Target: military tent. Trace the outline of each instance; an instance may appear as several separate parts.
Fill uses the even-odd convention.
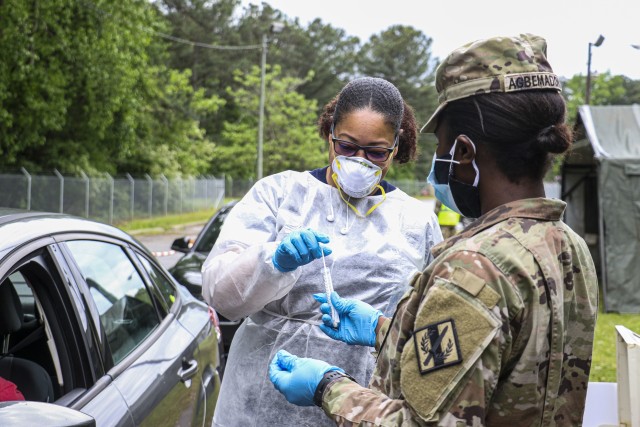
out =
[[[640,106],[586,106],[580,106],[576,126],[576,141],[570,154],[565,160],[562,169],[562,199],[568,203],[565,222],[586,239],[597,267],[606,312],[640,313]]]

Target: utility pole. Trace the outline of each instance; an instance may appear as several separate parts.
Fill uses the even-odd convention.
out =
[[[260,180],[263,176],[263,138],[264,116],[265,90],[266,80],[265,76],[266,72],[267,40],[266,32],[262,37],[261,67],[261,84],[260,89],[259,112],[258,137],[257,152],[257,176],[256,180]]]
[[[585,100],[585,104],[590,105],[591,83],[591,50],[592,46],[599,47],[602,43],[604,41],[604,37],[600,34],[595,43],[589,42],[588,51],[588,64],[587,62],[588,67],[587,74],[586,89]]]
[[[267,34],[265,32],[262,37],[261,60],[261,82],[260,89],[259,112],[258,137],[257,150],[256,180],[260,180],[263,176],[263,153],[264,131],[264,116],[266,84],[266,63],[268,44]],[[280,33],[284,28],[284,24],[280,22],[274,22],[270,27],[270,33]]]

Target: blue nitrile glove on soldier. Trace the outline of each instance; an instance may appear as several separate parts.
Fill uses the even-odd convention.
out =
[[[323,324],[319,325],[320,329],[327,335],[332,338],[346,343],[352,345],[375,346],[376,334],[376,329],[379,317],[384,315],[382,312],[374,308],[368,304],[358,300],[341,298],[335,291],[331,295],[331,301],[339,316],[340,322],[337,329],[332,328],[331,311],[330,305],[327,302],[326,295],[322,293],[313,295],[316,300],[321,303],[320,309],[323,314],[322,318]]]
[[[322,252],[326,256],[332,253],[331,249],[322,246],[318,243],[329,243],[329,237],[323,234],[309,228],[302,230],[294,230],[285,237],[278,246],[272,258],[272,261],[275,268],[282,272],[289,272],[294,270],[300,266],[307,264],[314,260],[322,257]]]
[[[314,405],[313,398],[317,388],[325,373],[336,370],[344,373],[344,370],[319,360],[310,358],[302,358],[291,354],[284,350],[279,350],[272,360],[269,366],[269,378],[277,390],[284,395],[288,402],[301,406],[310,406]]]

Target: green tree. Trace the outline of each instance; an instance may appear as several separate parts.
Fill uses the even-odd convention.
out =
[[[280,65],[283,71],[287,75],[303,79],[297,91],[307,98],[316,100],[320,109],[336,95],[346,83],[355,76],[356,57],[359,46],[359,38],[347,35],[345,31],[324,23],[320,19],[316,19],[305,28],[301,27],[297,21],[289,22],[281,35],[276,36],[269,47],[269,62]]]
[[[636,103],[640,103],[640,81],[635,81],[625,76],[617,75],[611,75],[609,71],[592,76],[591,83],[590,105],[628,105]],[[574,124],[578,117],[578,108],[586,103],[586,77],[579,73],[563,83],[563,95],[567,104],[567,122]],[[556,176],[560,175],[560,171],[563,157],[561,156],[556,158],[552,167],[547,175],[547,179],[551,179]]]
[[[134,89],[145,71],[148,59],[146,49],[152,37],[141,28],[151,26],[155,18],[152,9],[143,2],[53,0],[49,2],[10,0],[1,4],[2,33],[0,42],[5,72],[1,72],[5,95],[2,101],[3,119],[0,132],[3,145],[4,165],[24,165],[36,169],[56,167],[67,171],[88,170],[114,170],[112,156],[121,146],[135,143],[134,132],[129,132],[127,112],[135,110],[140,104]]]
[[[142,173],[158,171],[191,174],[207,171],[203,164],[211,155],[212,143],[206,139],[199,120],[200,115],[217,111],[221,100],[191,89],[188,79],[190,73],[173,72],[163,65],[165,44],[153,34],[158,29],[162,30],[162,23],[154,7],[144,0],[52,0],[44,2],[35,0],[7,0],[0,3],[0,165],[5,168],[24,166],[33,171],[57,169],[67,172],[108,172],[114,174],[122,172]]]
[[[409,26],[394,25],[378,34],[372,35],[368,42],[364,44],[359,53],[358,64],[358,74],[384,78],[390,81],[396,85],[408,103],[414,108],[417,119],[421,122],[425,122],[437,104],[437,95],[433,85],[437,63],[432,57],[431,50],[432,39],[419,30]]]
[[[237,63],[243,56],[250,55],[254,64],[258,57],[257,49],[241,50],[226,49],[222,47],[237,44],[245,44],[238,38],[234,16],[240,0],[158,0],[153,3],[169,22],[169,30],[172,36],[185,40],[221,47],[220,49],[211,48],[173,41],[168,44],[169,55],[167,61],[170,68],[181,70],[191,69],[190,83],[196,88],[204,88],[220,95],[224,92],[225,88],[233,81],[228,66],[230,62],[235,64],[232,69],[238,68]]]
[[[263,152],[263,170],[265,176],[288,169],[300,171],[318,168],[327,163],[327,153],[326,144],[318,135],[315,123],[317,119],[317,105],[315,101],[306,99],[294,90],[302,80],[292,77],[283,77],[279,66],[270,67],[266,76],[266,95]],[[221,143],[215,146],[213,165],[215,172],[228,174],[235,178],[245,178],[256,177],[258,113],[260,89],[260,68],[256,66],[247,74],[240,72],[235,73],[236,86],[228,89],[230,96],[234,99],[241,113],[237,121],[224,123]]]
[[[27,165],[23,153],[27,150],[36,151],[45,145],[47,132],[63,130],[66,122],[67,111],[72,105],[72,100],[66,96],[66,87],[71,83],[67,65],[73,63],[72,48],[73,40],[70,36],[68,28],[76,13],[69,6],[70,0],[55,0],[41,3],[16,0],[0,2],[0,165],[4,167]]]
[[[229,71],[236,69],[247,72],[260,61],[262,39],[265,34],[268,38],[268,63],[280,65],[283,73],[303,80],[297,90],[309,99],[316,99],[320,107],[337,93],[344,83],[354,75],[356,53],[359,46],[359,38],[347,35],[344,30],[335,28],[317,19],[304,28],[297,19],[291,19],[265,2],[260,5],[250,4],[238,11],[239,0],[157,0],[153,3],[169,22],[171,36],[220,47],[220,49],[200,47],[175,41],[170,46],[169,66],[182,70],[190,68],[193,72],[191,81],[196,88],[205,87],[209,94],[227,96],[224,89],[233,83],[233,74]],[[285,28],[279,33],[271,32],[272,23],[283,23]],[[235,113],[233,100],[229,99],[230,103],[225,112],[229,117]]]
[[[419,30],[409,26],[394,25],[378,34],[373,35],[360,51],[358,62],[359,74],[383,78],[395,84],[407,102],[413,107],[419,127],[426,121],[437,106],[437,94],[434,87],[435,69],[438,62],[432,57],[431,50],[432,39]],[[419,143],[418,158],[416,162],[393,168],[389,175],[392,179],[409,178],[424,179],[429,171],[432,156],[435,151],[435,138],[429,135],[419,135]]]
[[[224,105],[225,101],[221,98],[207,96],[204,88],[194,89],[190,83],[190,71],[171,70],[163,66],[149,68],[150,77],[140,89],[144,94],[147,105],[145,109],[133,116],[136,122],[136,135],[138,143],[128,149],[119,151],[114,160],[119,171],[135,173],[149,173],[153,175],[163,174],[168,176],[205,174],[209,172],[215,145],[200,125],[198,118],[213,115]]]
[[[618,75],[614,76],[608,71],[591,77],[591,84],[590,105],[621,105],[625,100],[627,93],[627,85],[630,86],[626,77]],[[567,103],[567,120],[573,123],[576,119],[579,106],[585,105],[586,87],[586,77],[580,74],[577,74],[563,84],[563,94]]]
[[[611,105],[623,105],[640,104],[640,80],[634,80],[629,78],[625,76],[621,76],[622,78],[622,84],[624,88],[624,92],[621,96],[613,97],[611,101]]]
[[[248,71],[254,65],[259,64],[260,58],[259,40],[249,39],[238,30],[236,12],[240,2],[236,0],[157,0],[154,4],[168,22],[170,35],[182,41],[172,40],[167,42],[168,56],[165,63],[170,68],[190,72],[190,82],[195,89],[204,89],[207,96],[221,97],[226,99],[226,108],[214,114],[206,114],[199,117],[200,123],[212,139],[218,139],[224,121],[237,118],[237,112],[233,100],[228,97],[226,88],[234,83],[232,70],[237,69]]]

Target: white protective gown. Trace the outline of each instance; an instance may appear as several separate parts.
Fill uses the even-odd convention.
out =
[[[284,349],[297,356],[317,358],[342,368],[363,385],[367,385],[375,363],[371,347],[352,346],[330,339],[317,326],[320,322],[319,305],[311,294],[324,291],[321,258],[285,274],[273,268],[272,257],[280,241],[292,230],[308,227],[329,236],[332,253],[324,259],[332,275],[334,288],[342,297],[358,299],[369,303],[390,317],[416,271],[422,271],[431,260],[430,248],[442,240],[436,216],[425,204],[398,189],[388,192],[385,201],[366,218],[357,218],[340,197],[337,189],[317,179],[309,172],[286,171],[260,180],[232,210],[225,221],[218,239],[203,266],[203,297],[220,313],[231,320],[247,317],[234,336],[214,417],[214,425],[219,427],[286,426],[314,426],[333,425],[318,407],[298,407],[288,403],[268,379],[268,364],[279,349]],[[383,199],[381,195],[350,201],[363,213]],[[350,228],[345,235],[340,232],[344,226]],[[334,220],[328,221],[332,205]]]

